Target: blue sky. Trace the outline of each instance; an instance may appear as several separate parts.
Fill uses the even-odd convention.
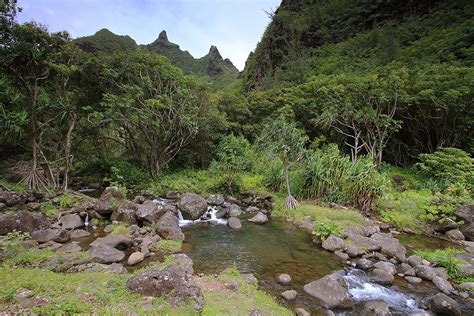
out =
[[[34,20],[48,26],[50,31],[68,30],[73,37],[90,35],[102,28],[107,28],[116,34],[129,35],[140,44],[146,44],[155,40],[164,28],[167,32],[169,40],[180,45],[182,50],[188,50],[194,57],[199,58],[207,53],[211,45],[216,45],[224,58],[229,58],[242,71],[249,52],[254,50],[270,20],[264,10],[269,11],[277,8],[282,0],[18,0],[19,6],[23,8],[23,12],[18,15],[18,19],[22,22]]]

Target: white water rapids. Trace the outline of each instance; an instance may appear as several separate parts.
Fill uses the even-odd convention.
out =
[[[200,219],[194,220],[188,220],[184,219],[182,214],[180,210],[178,210],[178,214],[179,224],[180,227],[185,227],[194,224],[207,222],[213,224],[218,224],[227,225],[227,219],[221,218],[217,218],[216,214],[219,210],[215,207],[211,207],[209,206],[207,211],[202,215]]]

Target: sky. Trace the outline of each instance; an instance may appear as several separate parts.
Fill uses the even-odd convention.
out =
[[[169,40],[179,45],[182,50],[188,50],[196,59],[207,54],[211,45],[217,46],[222,56],[231,60],[238,69],[243,70],[248,54],[254,50],[270,20],[266,12],[270,12],[278,7],[282,0],[19,0],[17,4],[24,9],[18,16],[19,22],[35,21],[47,26],[51,32],[67,30],[74,38],[93,34],[102,28],[106,28],[119,35],[130,35],[138,44],[147,44],[153,42],[162,30],[166,30]]]

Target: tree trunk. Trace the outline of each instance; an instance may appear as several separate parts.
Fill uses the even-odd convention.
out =
[[[289,181],[289,168],[287,164],[284,164],[284,173],[287,190],[287,193],[288,195],[285,201],[285,206],[290,209],[294,209],[298,207],[298,203],[291,193]]]
[[[69,118],[69,127],[66,136],[64,153],[65,155],[65,166],[63,182],[63,191],[66,191],[68,189],[69,173],[70,167],[72,163],[71,149],[72,139],[73,130],[74,130],[77,118],[77,114],[73,112],[74,113],[70,113]]]

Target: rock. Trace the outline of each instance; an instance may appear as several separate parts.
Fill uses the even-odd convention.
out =
[[[415,277],[416,275],[416,273],[414,269],[412,268],[407,270],[404,273],[404,275],[408,276],[412,276]]]
[[[465,277],[474,276],[474,264],[469,264],[470,263],[466,264],[460,264],[459,266],[460,270],[459,272],[459,276]]]
[[[452,240],[464,240],[465,238],[461,231],[458,229],[452,229],[454,230],[450,230],[445,233],[446,237]]]
[[[444,279],[444,280],[448,280],[449,278],[449,276],[445,269],[442,267],[436,267],[438,268],[434,268],[438,276]]]
[[[296,308],[295,311],[296,316],[311,316],[311,314],[303,308]]]
[[[435,220],[430,222],[431,227],[432,227],[435,232],[444,233],[450,230],[456,229],[459,227],[458,223],[454,221],[451,219],[448,218],[441,222]]]
[[[241,215],[242,214],[242,210],[239,205],[234,204],[230,204],[228,208],[228,216],[231,217],[237,217]]]
[[[127,236],[123,235],[113,235],[111,234],[104,237],[96,239],[95,241],[90,244],[90,246],[104,245],[121,250],[125,250],[132,246],[133,242],[131,238]]]
[[[344,227],[343,233],[344,234],[342,234],[344,238],[348,237],[349,235],[353,235],[366,237],[362,229],[363,228],[358,227],[350,226],[345,228]]]
[[[465,223],[461,227],[460,225],[460,230],[463,234],[467,240],[474,241],[474,204],[469,205],[459,206],[458,206],[455,211],[455,215],[461,220]]]
[[[424,265],[418,265],[414,267],[417,276],[429,281],[433,280],[434,277],[438,276],[437,272],[432,267]]]
[[[367,270],[372,268],[373,266],[373,262],[367,259],[363,258],[362,258],[358,260],[357,259],[356,266],[359,268],[363,270]]]
[[[226,218],[228,214],[228,210],[227,209],[219,208],[218,209],[215,215],[217,219],[222,218]]]
[[[357,247],[359,254],[364,252],[367,251],[369,252],[376,251],[380,250],[381,248],[380,242],[371,238],[366,237],[358,235],[352,235],[352,234],[347,236],[347,239],[352,242],[352,244],[356,247]]]
[[[210,195],[207,200],[206,199],[207,204],[216,206],[220,206],[220,205],[224,204],[225,200],[223,195],[217,194],[213,194],[215,195]]]
[[[412,255],[407,258],[408,263],[413,267],[417,266],[418,265],[422,265],[422,258],[418,256],[414,255]]]
[[[282,291],[281,295],[285,300],[290,301],[295,300],[297,295],[297,292],[294,290],[288,290],[283,292]]]
[[[410,276],[404,276],[405,280],[411,284],[417,285],[422,283],[422,279],[418,277]]]
[[[156,222],[156,232],[161,236],[166,239],[171,240],[184,240],[185,236],[179,226],[179,222],[177,217],[171,212],[167,212]]]
[[[7,208],[7,205],[4,203],[0,203],[0,211],[5,210],[3,209]]]
[[[140,252],[135,252],[131,254],[128,259],[127,264],[131,266],[139,263],[143,261],[144,259],[144,254]]]
[[[364,225],[362,229],[364,235],[368,237],[372,235],[380,232],[380,227],[377,225],[369,224],[371,225]]]
[[[0,214],[0,235],[5,235],[13,231],[24,232],[31,232],[39,230],[48,227],[49,223],[47,217],[44,213],[31,212],[25,211],[20,211],[10,214]]]
[[[255,216],[247,220],[250,222],[252,222],[258,224],[262,224],[268,222],[268,217],[264,214],[262,212],[258,212]]]
[[[461,315],[461,310],[459,304],[454,300],[448,296],[442,293],[438,293],[429,299],[429,304],[432,311],[440,315]]]
[[[76,239],[90,236],[90,233],[88,231],[80,229],[77,229],[70,232],[70,238],[72,239]]]
[[[110,214],[117,208],[121,201],[125,198],[120,190],[116,187],[107,187],[102,193],[99,199],[94,206],[95,211],[101,215],[105,215]]]
[[[339,276],[335,273],[326,276],[317,280],[304,285],[304,291],[309,295],[319,300],[324,307],[328,309],[336,308],[347,308],[353,305],[353,301],[351,296],[347,290],[340,282]]]
[[[62,216],[59,221],[60,224],[63,229],[67,229],[70,230],[83,227],[85,225],[84,224],[80,216],[76,214],[69,214]]]
[[[184,269],[180,265],[172,264],[162,270],[152,269],[148,270],[130,278],[127,282],[127,288],[131,291],[147,296],[159,297],[166,296],[173,307],[185,304],[188,300],[192,300],[196,303],[194,306],[196,310],[201,311],[203,304],[203,296],[200,288],[194,285],[190,282]]]
[[[460,284],[459,283],[459,287],[460,289],[469,291],[474,292],[474,282],[464,282]]]
[[[454,290],[453,286],[446,280],[441,277],[437,276],[432,279],[432,281],[436,287],[444,293],[448,295],[452,293]]]
[[[130,202],[127,202],[127,203],[119,205],[115,211],[112,214],[110,218],[111,221],[120,221],[128,225],[136,225],[137,223],[136,212],[138,208],[138,206],[143,206],[138,204]]]
[[[399,270],[402,273],[404,273],[409,270],[412,269],[411,265],[410,265],[407,263],[402,263],[401,265],[400,263]]]
[[[149,200],[137,206],[135,214],[137,219],[142,222],[146,222],[151,224],[155,224],[166,212],[170,212],[175,213],[175,207],[170,204],[162,204]]]
[[[110,224],[108,225],[106,225],[103,230],[105,234],[106,233],[108,234],[111,233],[113,231],[114,227],[114,225]]]
[[[13,191],[8,191],[4,192],[0,192],[0,202],[5,204],[8,206],[13,206],[21,204],[24,204],[27,198],[27,196],[21,193]]]
[[[381,233],[377,233],[373,235],[372,234],[372,238],[380,242],[381,250],[382,253],[395,258],[402,262],[406,261],[406,248],[400,243],[398,239],[385,235]]]
[[[180,197],[178,204],[178,208],[180,209],[184,216],[193,220],[199,219],[207,210],[207,204],[205,199],[201,196],[197,194],[191,193],[186,193]]]
[[[369,301],[364,304],[363,315],[372,316],[388,316],[393,314],[390,312],[388,304],[382,301]]]
[[[383,285],[390,285],[392,284],[394,280],[394,276],[390,273],[385,270],[379,269],[377,268],[372,271],[370,276],[370,280],[376,283]]]
[[[88,252],[90,258],[94,261],[100,263],[106,264],[110,263],[119,262],[125,258],[125,254],[121,251],[114,248],[105,244],[98,244],[91,247]]]
[[[171,191],[166,192],[165,197],[168,199],[174,200],[178,200],[180,197],[181,196],[179,192],[171,190]]]
[[[259,208],[254,206],[250,206],[245,209],[245,213],[254,213],[259,211]]]
[[[277,282],[283,285],[287,285],[291,283],[292,279],[290,275],[286,274],[279,274],[277,278]]]
[[[334,254],[342,260],[347,260],[349,259],[349,255],[346,254],[346,253],[339,251],[335,251]]]
[[[247,284],[257,284],[258,282],[257,278],[252,274],[243,274],[242,276]]]
[[[297,225],[299,226],[298,227],[309,233],[311,233],[314,231],[315,227],[314,223],[313,222],[310,217],[305,217],[303,221]]]
[[[71,267],[66,271],[70,273],[91,272],[97,272],[115,274],[126,274],[127,270],[124,268],[122,264],[118,263],[106,264],[98,263],[92,262],[94,263],[88,263],[75,266]]]
[[[82,248],[78,243],[74,242],[70,243],[68,243],[63,245],[57,249],[58,252],[71,253],[77,252],[82,250]]]
[[[331,202],[329,206],[334,209],[341,210],[347,209],[347,207],[345,207],[342,205],[332,202]]]
[[[414,232],[412,229],[406,227],[402,229],[402,231],[403,233],[411,235],[415,233]]]
[[[45,243],[49,241],[54,241],[59,243],[63,243],[68,241],[70,238],[69,232],[67,230],[59,229],[45,229],[43,230],[38,230],[31,233],[31,238],[39,243]]]
[[[395,265],[389,262],[384,261],[380,261],[374,264],[375,269],[376,268],[384,270],[389,273],[393,275],[396,273],[396,269]]]
[[[141,204],[145,202],[146,200],[147,199],[143,196],[139,195],[137,196],[133,199],[133,203],[137,204]]]
[[[39,203],[33,202],[29,202],[31,203],[27,203],[25,206],[28,210],[33,211],[39,211],[41,209],[41,205]]]
[[[173,263],[180,265],[184,270],[188,276],[190,276],[194,274],[193,263],[192,259],[188,256],[185,254],[174,254],[168,257],[173,261]]]
[[[343,250],[345,247],[344,241],[341,238],[331,234],[327,239],[323,241],[322,246],[325,249],[329,251]]]
[[[240,287],[241,286],[240,281],[234,279],[227,281],[224,285],[226,289],[236,292]]]
[[[359,251],[357,247],[354,245],[349,245],[346,250],[346,253],[352,258],[357,257],[359,255]]]
[[[235,217],[230,217],[228,220],[228,226],[233,229],[240,229],[242,227],[241,223],[239,219]]]
[[[465,248],[466,252],[471,253],[469,254],[474,254],[474,242],[470,241],[464,241],[462,242]]]

